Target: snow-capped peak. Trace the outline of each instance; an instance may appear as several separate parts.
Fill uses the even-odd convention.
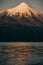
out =
[[[11,21],[11,22],[16,21],[20,23],[22,23],[28,25],[32,24],[33,25],[35,24],[35,25],[40,25],[40,23],[43,23],[43,15],[38,11],[37,10],[33,8],[31,6],[25,3],[24,2],[13,8],[10,9],[8,9],[4,11],[0,14],[0,18],[2,20],[4,19],[5,22],[5,18],[7,21]],[[16,19],[18,19],[16,20]],[[29,21],[27,22],[27,21]],[[18,21],[17,20],[18,20]],[[15,23],[16,23],[16,22]]]
[[[31,15],[31,11],[34,15],[39,16],[37,14],[39,13],[40,15],[40,12],[36,10],[29,5],[24,2],[23,2],[17,6],[13,8],[5,10],[9,13],[8,14],[12,15],[11,16],[16,14],[17,13],[21,14],[19,15],[25,14],[23,15],[28,14],[30,17]]]

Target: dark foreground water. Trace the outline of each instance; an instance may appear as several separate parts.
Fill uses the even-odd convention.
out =
[[[3,45],[4,44],[0,45],[0,65],[43,65],[43,45],[27,45],[29,44],[25,45],[8,45],[10,44],[6,45],[5,44]]]

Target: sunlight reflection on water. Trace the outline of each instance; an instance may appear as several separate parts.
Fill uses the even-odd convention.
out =
[[[39,46],[35,45],[23,45],[25,46],[19,45],[21,46],[17,45],[0,45],[0,65],[33,65],[31,64],[37,65],[35,64],[40,65],[38,64],[43,65],[43,45]]]

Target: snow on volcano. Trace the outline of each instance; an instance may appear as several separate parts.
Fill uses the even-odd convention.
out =
[[[40,15],[40,12],[33,8],[29,5],[24,2],[22,3],[21,3],[17,6],[13,8],[5,10],[11,15],[11,14],[15,15],[18,11],[20,14],[21,15],[23,14],[21,13],[26,14],[26,13],[30,16],[31,16],[31,12],[35,15],[37,16],[39,12]]]
[[[3,16],[4,14],[4,17],[8,16],[6,17],[11,16],[13,19],[15,17],[15,18],[18,17],[20,19],[21,17],[22,21],[23,21],[28,20],[28,22],[29,20],[28,25],[30,21],[30,23],[37,25],[43,24],[43,16],[40,12],[29,5],[27,3],[23,2],[21,3],[17,6],[13,8],[8,9],[2,12],[0,16],[0,17]],[[23,20],[22,16],[23,17],[25,17],[25,20]],[[0,19],[1,19],[2,18],[0,18]],[[26,20],[26,18],[27,18],[27,19]],[[19,21],[20,21],[21,20],[19,20]],[[22,23],[23,23],[24,22],[22,22]],[[25,22],[25,24],[26,24],[26,23]],[[15,16],[16,15],[16,17]]]

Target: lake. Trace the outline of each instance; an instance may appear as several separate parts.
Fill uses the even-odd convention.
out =
[[[0,65],[43,65],[43,43],[39,42],[41,43],[37,42],[7,42],[3,43],[5,42],[0,42]]]

